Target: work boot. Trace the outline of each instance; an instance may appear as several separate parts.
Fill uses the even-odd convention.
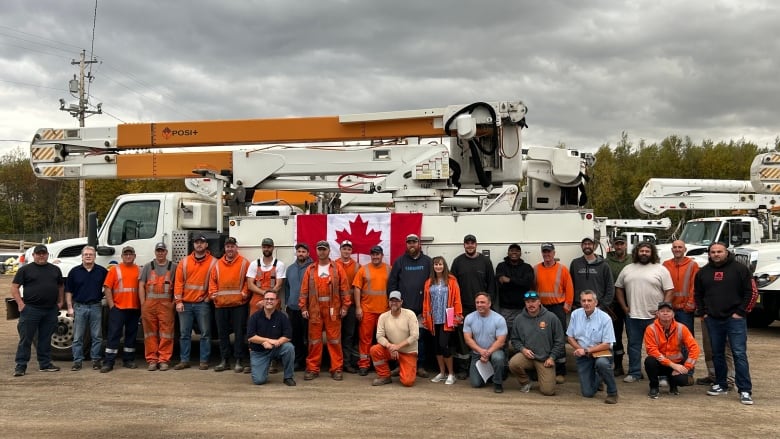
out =
[[[614,370],[614,376],[617,377],[625,375],[625,372],[623,366],[623,355],[616,355],[615,357]]]
[[[123,367],[125,368],[132,369],[136,369],[137,367],[136,363],[133,361],[124,361],[123,363]]]
[[[319,375],[319,373],[311,371],[306,371],[304,375],[304,380],[312,380],[318,377]]]
[[[343,379],[343,376],[342,371],[336,370],[338,371],[334,371],[331,375],[333,380],[340,381],[344,380]]]
[[[214,367],[214,371],[217,372],[221,372],[226,370],[230,368],[229,364],[227,360],[222,360],[218,365]]]
[[[170,369],[170,367],[168,363],[159,363],[159,370],[162,371],[166,371]]]
[[[100,370],[100,373],[107,373],[112,371],[113,369],[113,364],[111,363],[104,363]]]
[[[389,377],[383,377],[385,378],[378,377],[373,380],[372,385],[373,386],[379,386],[383,385],[390,384],[392,383],[392,379]]]
[[[209,366],[208,362],[200,362],[199,365],[199,370],[208,370]]]
[[[95,370],[100,370],[102,366],[102,361],[98,359],[99,360],[93,360],[92,363],[92,369]]]
[[[157,364],[158,363],[149,362],[151,363],[148,363],[147,371],[156,371],[158,367]]]
[[[234,368],[234,372],[237,373],[242,373],[244,368],[242,366],[240,361],[236,361]]]
[[[189,363],[190,362],[180,362],[174,366],[174,370],[181,370],[186,369],[191,367]]]
[[[617,404],[618,400],[618,395],[616,394],[612,395],[608,395],[605,400],[604,402],[607,404]]]
[[[71,371],[80,371],[82,368],[82,362],[80,361],[76,362],[74,362],[71,368]]]

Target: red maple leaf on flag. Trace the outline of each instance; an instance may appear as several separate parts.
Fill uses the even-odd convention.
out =
[[[339,245],[345,240],[351,241],[353,245],[353,254],[370,254],[371,247],[381,244],[381,232],[372,229],[368,231],[368,222],[364,221],[359,214],[354,221],[349,221],[350,231],[344,229],[336,231],[336,238]]]

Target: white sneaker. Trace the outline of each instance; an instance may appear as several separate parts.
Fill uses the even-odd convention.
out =
[[[530,382],[526,384],[522,384],[520,388],[520,391],[524,393],[529,393],[530,391],[532,386]]]
[[[445,374],[441,373],[440,373],[435,376],[435,377],[431,379],[431,382],[436,383],[440,382],[445,380],[446,376]]]
[[[659,387],[669,387],[669,384],[667,379],[666,378],[662,378],[660,379],[659,380]]]
[[[623,382],[628,383],[633,383],[638,381],[639,379],[636,377],[632,375],[626,375],[623,380]]]
[[[455,383],[456,381],[456,377],[453,375],[451,374],[447,376],[447,378],[445,382],[446,385],[451,385]]]

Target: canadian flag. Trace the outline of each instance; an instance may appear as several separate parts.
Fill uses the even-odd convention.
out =
[[[330,243],[332,259],[336,259],[339,253],[340,244],[347,239],[352,242],[353,254],[361,264],[370,263],[370,249],[376,245],[382,246],[386,262],[391,263],[406,251],[406,236],[413,233],[419,235],[421,231],[422,219],[422,213],[364,213],[360,214],[332,214],[296,215],[296,243],[306,243],[314,254],[317,241],[326,240]]]

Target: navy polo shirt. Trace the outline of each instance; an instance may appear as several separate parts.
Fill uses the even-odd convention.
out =
[[[89,271],[82,265],[75,267],[69,272],[65,288],[65,292],[70,292],[73,297],[73,301],[79,303],[90,303],[99,302],[103,297],[103,283],[107,274],[107,269],[97,264]]]
[[[284,337],[292,340],[292,328],[288,317],[279,310],[275,310],[272,314],[270,318],[266,317],[264,309],[262,308],[251,316],[248,322],[247,333],[247,339],[257,335],[265,338],[276,339]],[[254,351],[261,352],[268,351],[260,344],[250,343],[250,349]]]

